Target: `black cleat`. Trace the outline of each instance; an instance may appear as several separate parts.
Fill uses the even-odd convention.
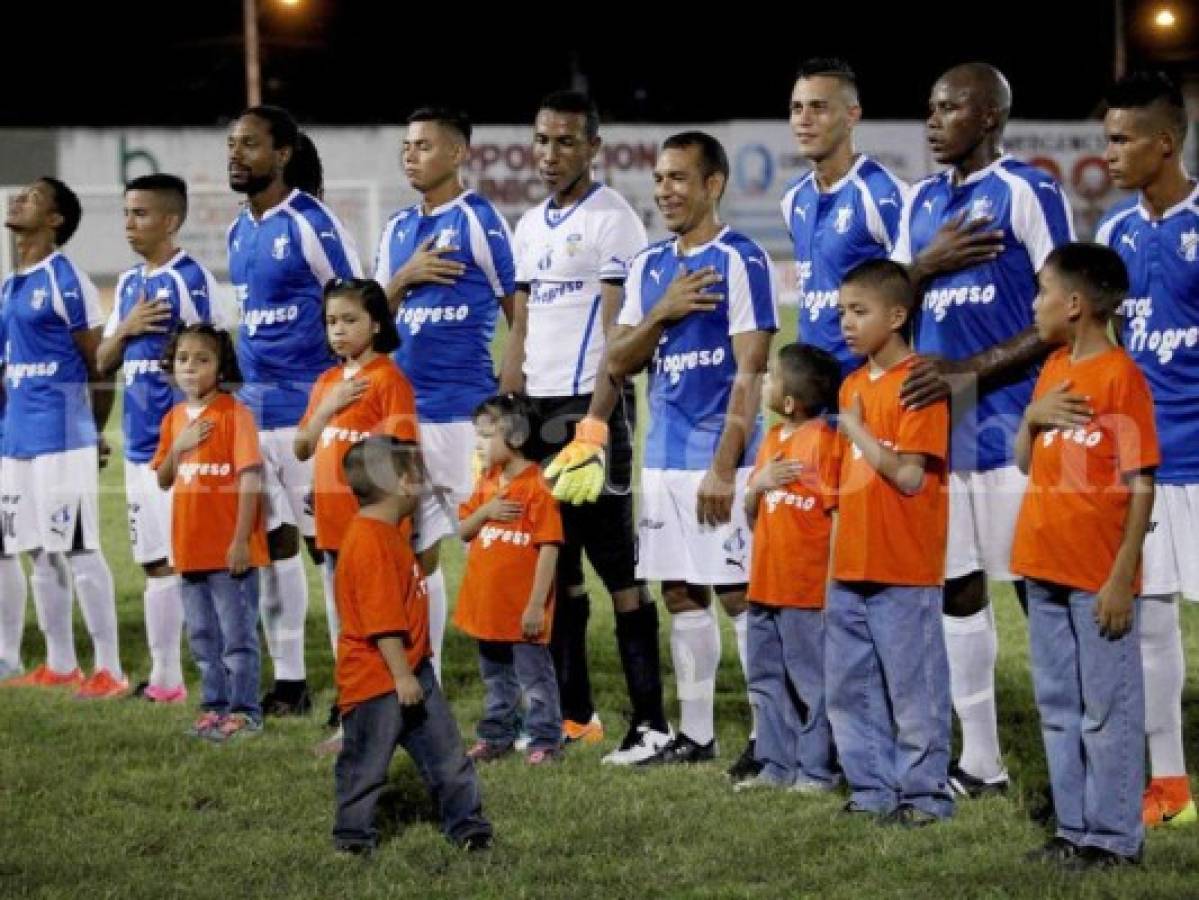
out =
[[[1067,871],[1081,873],[1091,871],[1127,866],[1140,865],[1143,858],[1143,844],[1133,856],[1126,856],[1104,849],[1092,846],[1080,847],[1074,855],[1061,863],[1062,868]]]
[[[938,823],[941,819],[935,815],[908,804],[902,804],[889,813],[880,817],[878,821],[880,825],[897,826],[906,829],[916,829],[926,827]]]
[[[312,700],[305,683],[298,692],[289,691],[285,694],[281,694],[277,687],[268,692],[262,699],[262,704],[263,715],[272,717],[305,716],[312,711]]]
[[[762,770],[764,765],[755,759],[756,741],[751,738],[747,743],[739,757],[727,770],[727,776],[736,782],[745,781],[756,777]]]
[[[954,793],[964,798],[975,799],[1006,795],[1010,785],[1010,779],[1006,771],[990,779],[981,779],[967,772],[956,762],[949,766],[948,777],[949,783]]]
[[[704,745],[700,745],[680,732],[657,753],[634,764],[638,766],[648,766],[703,763],[714,760],[717,754],[717,745],[715,739]]]
[[[1057,864],[1063,864],[1077,855],[1080,849],[1076,844],[1060,836],[1055,836],[1043,845],[1026,853],[1023,858],[1025,862],[1034,863]]]

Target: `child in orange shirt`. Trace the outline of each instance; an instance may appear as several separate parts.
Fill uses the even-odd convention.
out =
[[[335,767],[336,814],[333,835],[336,850],[369,855],[379,840],[373,817],[397,744],[407,749],[439,809],[444,835],[459,847],[471,850],[485,849],[491,845],[492,826],[483,816],[475,768],[465,756],[457,725],[432,669],[427,596],[423,574],[400,524],[416,510],[426,477],[417,443],[377,434],[353,445],[343,459],[345,478],[362,507],[341,538],[335,588],[340,623],[335,674],[345,736]]]
[[[1079,870],[1140,862],[1142,850],[1141,794],[1144,778],[1144,703],[1141,653],[1136,608],[1142,547],[1153,507],[1154,471],[1160,461],[1150,387],[1131,357],[1109,338],[1109,321],[1127,295],[1130,283],[1122,260],[1112,249],[1095,244],[1067,244],[1052,252],[1041,271],[1033,318],[1042,342],[1063,345],[1046,360],[1016,438],[1016,460],[1030,478],[1017,523],[1011,561],[1012,571],[1027,578],[1030,655],[1057,822],[1056,837],[1029,857]]]
[[[852,269],[841,286],[839,301],[843,332],[850,350],[867,357],[867,363],[847,377],[840,390],[840,427],[843,437],[837,523],[826,611],[826,697],[834,738],[851,792],[845,812],[876,814],[885,822],[911,828],[927,825],[952,815],[953,802],[948,780],[950,744],[949,672],[941,618],[947,518],[945,476],[948,445],[948,411],[944,401],[913,411],[900,405],[900,389],[916,359],[903,336],[916,298],[904,268],[889,260],[873,260]]]
[[[783,419],[765,435],[747,489],[745,503],[753,534],[749,587],[748,656],[748,687],[757,725],[755,758],[762,766],[758,774],[738,782],[734,788],[773,787],[804,791],[829,791],[840,781],[834,767],[832,740],[824,699],[824,609],[839,462],[838,436],[825,417],[836,408],[841,367],[834,356],[812,345],[792,344],[783,347],[769,365],[763,389],[766,405]]]
[[[228,392],[242,381],[230,335],[207,324],[195,324],[179,329],[166,348],[162,368],[186,397],[163,420],[157,451],[151,463],[162,489],[173,489],[171,542],[173,566],[180,573],[189,646],[201,674],[202,713],[189,733],[218,742],[259,733],[262,728],[262,710],[258,699],[260,656],[257,631],[258,611],[258,568],[269,563],[261,504],[262,466],[257,427],[251,413]]]
[[[346,528],[357,513],[358,504],[345,481],[341,465],[348,448],[371,434],[389,434],[404,440],[417,440],[417,417],[412,389],[389,355],[399,346],[399,336],[382,288],[371,279],[336,279],[326,284],[323,300],[327,339],[332,350],[344,361],[321,375],[311,391],[308,407],[297,428],[293,452],[301,463],[314,457],[313,493],[316,545],[323,555],[322,570],[331,588],[335,578],[337,554]],[[331,643],[336,651],[338,623],[333,589],[326,589],[326,614]],[[317,746],[317,752],[337,752],[340,732]],[[329,722],[336,724],[336,705]]]
[[[461,537],[470,545],[454,618],[455,624],[479,642],[480,668],[486,691],[484,715],[477,728],[478,741],[467,753],[474,759],[487,762],[512,752],[518,729],[518,705],[522,691],[529,706],[525,723],[530,739],[526,762],[538,766],[559,756],[562,738],[562,721],[557,683],[548,644],[552,626],[554,574],[563,533],[558,508],[538,466],[523,455],[522,449],[532,433],[530,403],[521,395],[507,394],[485,401],[475,413],[475,425],[484,471],[471,497],[460,507]]]

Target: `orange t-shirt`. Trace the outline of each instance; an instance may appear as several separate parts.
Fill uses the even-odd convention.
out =
[[[899,453],[922,454],[926,457],[925,479],[919,492],[908,497],[870,466],[856,446],[842,437],[842,461],[839,485],[839,517],[834,549],[833,576],[839,580],[910,586],[933,586],[943,584],[948,510],[945,490],[949,424],[947,403],[940,402],[916,411],[900,406],[899,390],[917,358],[910,356],[875,377],[866,364],[847,377],[840,391],[840,409],[849,409],[855,396],[862,397],[865,427],[880,442]]]
[[[1068,348],[1055,351],[1045,363],[1034,391],[1034,401],[1064,381],[1072,383],[1068,391],[1088,397],[1095,414],[1090,423],[1080,429],[1042,431],[1033,437],[1028,485],[1017,522],[1011,561],[1013,573],[1091,592],[1099,591],[1109,576],[1122,539],[1131,495],[1123,476],[1159,465],[1160,459],[1151,394],[1146,379],[1126,351],[1116,347],[1078,363],[1072,362]],[[1140,590],[1139,570],[1135,590]]]
[[[837,502],[836,493],[840,462],[838,434],[822,419],[813,419],[803,423],[784,439],[782,424],[773,427],[764,438],[755,465],[755,474],[781,453],[783,460],[799,462],[804,466],[797,480],[778,489],[765,492],[760,499],[753,533],[751,569],[748,596],[751,601],[770,606],[819,609],[824,607],[828,572],[832,522],[831,513]]]
[[[238,509],[238,476],[245,470],[262,466],[257,426],[250,411],[232,396],[221,392],[196,417],[213,422],[213,429],[200,445],[183,455],[179,462],[173,488],[172,515],[172,555],[174,567],[181,572],[219,571],[228,569],[226,557],[236,529]],[[158,448],[150,466],[157,471],[167,456],[176,438],[191,422],[186,403],[180,403],[171,409],[162,422]],[[269,565],[262,498],[258,502],[257,520],[251,533],[249,544],[251,566],[258,567]]]
[[[395,690],[395,680],[377,646],[378,637],[402,636],[407,662],[413,672],[431,655],[428,616],[428,601],[424,577],[417,561],[400,529],[373,518],[356,515],[343,536],[335,574],[335,595],[340,624],[336,657],[335,678],[340,708],[345,711],[360,703]]]
[[[417,416],[413,392],[409,383],[389,356],[381,355],[372,360],[352,377],[368,380],[368,387],[361,397],[331,418],[320,435],[314,456],[313,494],[317,547],[323,550],[336,551],[351,520],[358,514],[359,504],[345,481],[342,463],[350,447],[373,433],[414,441],[418,439]],[[322,374],[313,387],[307,409],[300,425],[306,425],[329,392],[346,379],[345,365],[338,365]]]
[[[460,518],[466,518],[500,491],[505,498],[523,504],[520,517],[509,522],[487,521],[469,544],[465,568],[453,622],[466,633],[480,640],[523,642],[521,620],[531,592],[541,545],[560,544],[564,538],[558,507],[537,465],[529,465],[502,490],[500,486],[500,467],[494,467],[483,475],[471,496],[460,508]],[[546,605],[545,629],[536,643],[548,643],[553,613],[553,589]]]

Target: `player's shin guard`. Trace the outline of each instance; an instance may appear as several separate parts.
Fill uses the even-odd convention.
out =
[[[715,682],[721,651],[721,638],[716,618],[711,609],[678,612],[672,617],[671,648],[680,707],[680,731],[696,743],[706,746],[714,737],[713,711]]]
[[[70,574],[64,554],[52,554],[45,551],[36,551],[31,554],[32,572],[30,580],[38,623],[46,641],[46,665],[55,672],[62,674],[74,671],[78,666],[73,640],[73,629],[71,607]]]
[[[177,575],[147,577],[143,598],[144,602],[144,616],[152,668],[148,681],[151,686],[171,690],[179,687],[183,682],[181,667],[181,643],[184,617],[181,584],[181,578]]]
[[[992,609],[990,604],[985,608],[969,616],[959,617],[944,614],[943,622],[950,673],[952,702],[961,727],[962,751],[958,764],[967,773],[983,780],[996,778],[1004,772],[997,731],[997,717],[994,686],[994,675],[998,644]]]
[[[116,617],[114,584],[111,572],[102,553],[96,550],[72,552],[68,557],[76,593],[84,620],[93,642],[95,658],[95,668],[106,670],[115,678],[121,678],[123,674],[119,657],[119,636]]]
[[[1158,778],[1186,775],[1183,746],[1181,705],[1185,678],[1185,668],[1179,616],[1179,603],[1175,595],[1142,596],[1138,605],[1145,698],[1145,724],[1148,741],[1151,777]]]
[[[261,608],[265,635],[273,664],[275,682],[303,682],[306,676],[304,654],[304,630],[308,600],[307,584],[300,556],[296,555],[287,559],[275,561],[260,570]]]
[[[615,620],[617,644],[633,714],[633,724],[647,723],[652,729],[664,733],[668,731],[663,705],[663,692],[661,680],[657,606],[652,602],[647,602],[628,612],[616,611]]]

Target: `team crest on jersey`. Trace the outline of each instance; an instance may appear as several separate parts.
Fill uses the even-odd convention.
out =
[[[40,310],[44,305],[48,296],[48,291],[42,288],[34,289],[30,302],[33,310]]]
[[[993,205],[991,199],[985,195],[977,197],[973,200],[968,219],[972,221],[991,217]]]
[[[162,286],[157,291],[155,298],[157,300],[170,300],[171,296],[170,289],[166,286]]]
[[[1188,262],[1195,262],[1199,253],[1199,231],[1192,229],[1181,235],[1179,252],[1183,259]]]
[[[567,243],[566,248],[567,255],[572,257],[576,255],[581,249],[583,237],[582,233],[572,233],[566,239]]]
[[[443,249],[455,247],[455,239],[457,235],[456,229],[449,228],[445,228],[440,230],[434,244],[434,249]]]
[[[280,235],[274,239],[272,250],[272,255],[275,260],[284,260],[288,256],[289,238],[285,235]]]
[[[843,206],[838,208],[834,224],[834,228],[837,233],[842,235],[847,233],[851,225],[853,213],[852,207],[848,206]]]
[[[808,210],[808,206],[796,205],[794,208],[793,213],[806,223],[806,217]]]
[[[743,528],[737,527],[727,539],[723,542],[722,547],[726,554],[725,564],[736,567],[744,571],[746,551],[748,544]]]
[[[53,512],[50,517],[50,525],[51,531],[61,537],[65,537],[70,526],[72,517],[70,506],[64,505]]]

